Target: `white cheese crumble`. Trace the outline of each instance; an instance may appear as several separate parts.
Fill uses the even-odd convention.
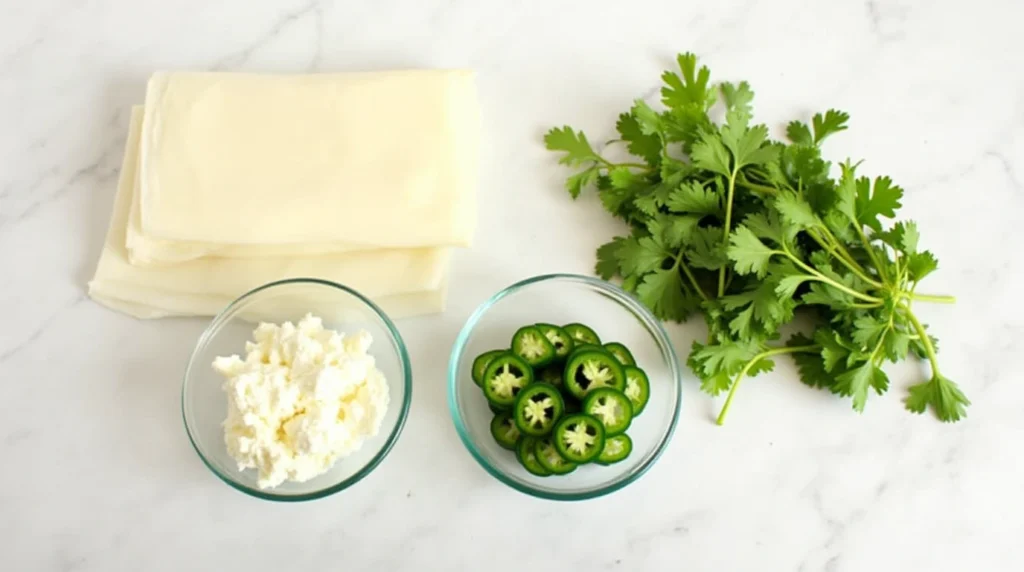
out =
[[[227,417],[223,424],[227,449],[241,470],[253,468],[258,471],[258,486],[262,489],[275,487],[286,481],[303,482],[325,473],[340,459],[360,449],[366,439],[378,434],[389,403],[389,390],[384,376],[368,353],[373,337],[363,330],[351,335],[324,328],[321,318],[308,314],[295,325],[290,321],[283,324],[260,323],[253,333],[253,341],[246,342],[246,356],[216,357],[213,368],[226,378],[223,387],[228,399]]]

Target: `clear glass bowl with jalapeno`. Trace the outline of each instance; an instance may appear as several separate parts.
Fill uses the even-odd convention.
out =
[[[631,295],[612,283],[585,276],[563,274],[538,276],[511,285],[484,302],[466,322],[453,347],[448,374],[448,400],[455,427],[464,445],[485,471],[503,483],[528,495],[555,500],[583,500],[609,494],[631,484],[652,467],[670,440],[680,415],[682,367],[667,335],[658,320]]]

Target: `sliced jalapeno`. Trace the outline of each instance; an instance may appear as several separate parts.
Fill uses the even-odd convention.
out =
[[[521,390],[533,381],[533,372],[529,365],[519,357],[509,352],[506,352],[492,360],[485,371],[483,387],[485,396],[490,403],[499,407],[510,407]]]
[[[492,403],[488,401],[488,407],[495,415],[503,413],[511,414],[511,406],[499,406]]]
[[[516,425],[522,433],[531,436],[541,436],[549,433],[557,421],[564,414],[564,402],[557,388],[550,385],[541,383],[528,386],[518,393],[513,409],[513,418]]]
[[[598,345],[602,344],[601,343],[600,339],[594,330],[587,326],[579,323],[571,323],[562,327],[576,343],[588,343]]]
[[[600,387],[588,392],[582,404],[583,412],[592,416],[599,420],[604,425],[606,437],[614,436],[625,432],[630,425],[633,417],[632,404],[628,397],[621,391],[607,387]]]
[[[562,475],[570,473],[577,468],[576,464],[563,458],[554,445],[550,436],[536,439],[536,447],[535,454],[540,464],[547,470],[553,474],[558,475]]]
[[[634,417],[640,415],[645,408],[649,400],[650,394],[650,389],[649,380],[646,374],[642,369],[632,366],[628,366],[624,368],[626,379],[626,386],[623,392],[629,398],[632,403]]]
[[[635,360],[630,351],[623,344],[616,342],[611,342],[603,345],[604,349],[610,353],[624,366],[631,366],[636,364]]]
[[[624,370],[617,360],[610,354],[602,350],[588,350],[574,353],[566,366],[563,381],[569,392],[581,399],[590,391],[599,387],[610,387],[621,391],[625,388],[626,382]]]
[[[474,359],[471,369],[472,373],[472,378],[477,385],[482,387],[484,374],[486,371],[487,367],[494,358],[502,354],[508,350],[491,350],[481,354]]]
[[[506,412],[496,414],[490,423],[490,431],[496,442],[503,448],[510,450],[515,450],[516,444],[520,436],[520,432],[510,414]]]
[[[605,440],[604,428],[600,421],[589,415],[581,413],[563,417],[556,425],[552,434],[552,439],[559,453],[566,459],[575,463],[586,463],[596,459],[603,449]]]
[[[551,342],[544,335],[539,328],[532,326],[525,326],[516,331],[512,339],[512,351],[532,367],[540,367],[552,362],[555,358],[555,349]]]
[[[568,359],[572,359],[573,355],[585,351],[591,351],[595,350],[607,352],[603,346],[595,344],[588,343],[584,343],[576,342],[573,351],[570,355]]]
[[[567,391],[563,391],[563,396],[565,407],[564,411],[566,415],[578,413],[582,412],[582,405],[579,399]]]
[[[631,438],[626,434],[622,434],[607,438],[603,449],[596,459],[597,464],[608,465],[613,464],[623,460],[631,454],[633,446]]]
[[[554,347],[556,359],[564,359],[571,353],[574,348],[574,342],[571,336],[562,328],[553,324],[539,323],[535,325]]]
[[[536,443],[537,439],[533,437],[522,435],[517,442],[515,450],[517,459],[522,466],[530,473],[536,476],[549,476],[551,472],[541,465],[536,455]]]

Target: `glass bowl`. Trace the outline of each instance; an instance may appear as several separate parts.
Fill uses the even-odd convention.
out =
[[[584,500],[615,492],[635,481],[651,468],[669,442],[677,424],[681,405],[681,371],[677,356],[661,323],[634,297],[615,285],[590,277],[575,275],[543,275],[521,281],[495,294],[473,313],[459,334],[451,355],[448,374],[448,400],[455,427],[466,448],[485,470],[501,482],[521,492],[537,497],[555,500]],[[592,327],[603,342],[621,342],[630,349],[638,365],[649,375],[650,399],[642,414],[635,418],[627,433],[633,441],[633,453],[621,462],[606,467],[591,462],[566,475],[541,477],[530,474],[518,463],[514,453],[500,447],[490,434],[490,423],[494,415],[480,389],[471,378],[471,366],[475,357],[487,350],[510,348],[512,334],[521,326],[538,322],[560,324],[579,322]]]
[[[370,473],[385,457],[398,439],[408,414],[412,394],[410,361],[405,346],[398,331],[385,313],[366,297],[343,285],[317,279],[290,279],[267,284],[244,294],[216,316],[199,339],[188,364],[182,390],[182,411],[185,427],[192,445],[204,463],[215,475],[234,488],[258,498],[280,501],[301,501],[322,498],[352,486]],[[252,339],[252,332],[259,321],[296,323],[309,312],[321,318],[325,328],[352,334],[363,328],[374,337],[369,351],[387,380],[390,394],[388,409],[378,434],[366,440],[358,451],[337,461],[328,472],[302,483],[287,481],[272,489],[257,488],[257,473],[253,468],[241,471],[226,449],[222,424],[227,415],[227,399],[221,387],[225,379],[211,368],[216,356],[245,355],[245,342]]]

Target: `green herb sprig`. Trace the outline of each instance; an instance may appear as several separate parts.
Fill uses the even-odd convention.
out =
[[[613,163],[595,150],[584,134],[567,126],[549,130],[544,140],[548,149],[561,153],[560,162],[575,169],[565,186],[574,199],[585,189],[595,188],[605,209],[628,224],[629,234],[615,237],[598,249],[596,271],[603,279],[621,278],[622,284],[663,320],[680,321],[700,314],[708,325],[708,340],[694,343],[686,362],[700,378],[702,390],[712,395],[728,393],[717,423],[722,424],[743,379],[774,369],[774,358],[791,354],[804,384],[852,398],[853,409],[862,412],[871,393],[883,394],[890,386],[882,364],[902,361],[912,353],[930,362],[931,378],[910,388],[904,405],[917,414],[930,408],[941,421],[952,422],[963,418],[970,403],[958,386],[939,371],[936,341],[911,309],[915,302],[953,303],[953,297],[917,293],[918,283],[939,266],[934,254],[919,247],[920,235],[913,221],[894,222],[904,191],[887,177],[859,177],[856,164],[846,161],[835,169],[820,153],[824,140],[847,129],[849,115],[836,109],[815,115],[809,125],[796,120],[787,125],[785,142],[770,140],[766,126],[752,123],[753,92],[747,82],[711,84],[709,71],[690,53],[678,56],[679,72],[664,72],[660,111],[639,100],[617,120],[618,140],[637,160]],[[800,312],[810,315],[814,331],[781,341],[780,329]],[[723,122],[712,121],[711,110],[719,103],[725,110]]]

